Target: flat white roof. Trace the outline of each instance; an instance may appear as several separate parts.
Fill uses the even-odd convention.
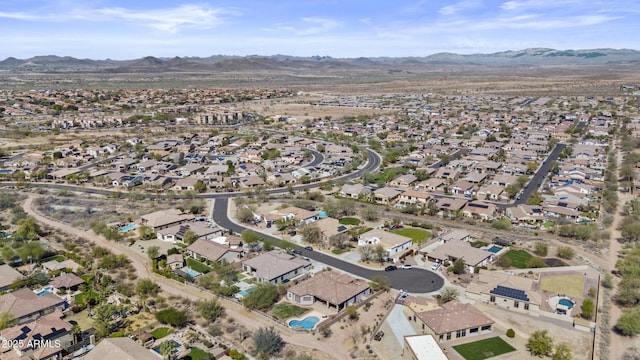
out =
[[[405,336],[404,338],[407,345],[415,355],[418,360],[448,360],[447,356],[444,353],[434,338],[430,335],[415,335],[413,336]]]

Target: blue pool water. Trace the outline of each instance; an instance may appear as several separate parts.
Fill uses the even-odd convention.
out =
[[[486,250],[488,251],[495,254],[496,253],[498,253],[501,249],[502,251],[502,247],[498,246],[495,246],[495,245],[490,248]]]
[[[566,306],[570,311],[574,305],[572,301],[566,298],[562,298],[557,302],[560,304]]]
[[[10,169],[0,169],[0,174],[3,174],[12,173],[12,170]]]
[[[319,211],[318,214],[318,218],[319,216],[322,220],[323,219],[328,217],[328,214],[324,211]]]
[[[314,316],[311,316],[307,317],[302,320],[293,320],[289,321],[288,325],[291,327],[301,327],[307,330],[311,330],[315,328],[316,324],[318,323],[320,319],[318,317]]]
[[[178,348],[182,345],[181,344],[174,340],[170,340],[174,343],[174,348],[173,352],[174,354],[178,352]],[[153,349],[156,353],[160,354],[160,345],[153,347]]]
[[[11,235],[9,232],[4,231],[0,231],[0,237],[8,238],[12,236]]]
[[[53,292],[53,287],[49,286],[48,286],[44,288],[35,294],[37,294],[37,296],[43,296],[45,295]]]
[[[249,288],[239,292],[238,295],[244,298],[245,297],[253,290],[253,286],[252,288]]]
[[[136,229],[138,226],[137,224],[133,223],[132,223],[125,226],[119,228],[119,231],[122,232],[128,232],[128,231]]]
[[[189,275],[190,277],[194,278],[202,274],[190,268],[185,268],[181,270],[183,271]]]

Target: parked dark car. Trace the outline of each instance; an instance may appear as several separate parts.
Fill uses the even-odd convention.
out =
[[[374,337],[374,340],[378,341],[382,341],[380,340],[384,337],[384,333],[383,331],[379,331]]]
[[[298,233],[294,230],[293,230],[288,233],[290,236],[294,236]]]
[[[301,255],[302,253],[300,250],[296,249],[291,251],[293,252],[292,253],[296,254]]]
[[[397,266],[393,265],[388,265],[390,266],[385,267],[385,271],[392,271],[397,270]]]
[[[310,246],[305,246],[304,249],[308,251],[313,251],[313,248]]]

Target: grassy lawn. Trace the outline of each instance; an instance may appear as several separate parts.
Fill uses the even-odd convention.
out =
[[[338,255],[351,251],[350,250],[349,248],[346,249],[335,249],[331,250],[332,253]]]
[[[311,309],[304,308],[291,304],[283,303],[279,303],[281,304],[276,305],[272,311],[271,311],[274,316],[280,319],[284,319],[292,317],[296,317],[301,315],[309,311]]]
[[[168,335],[174,331],[170,328],[166,327],[161,327],[152,331],[151,334],[155,339],[160,339]]]
[[[406,228],[402,229],[399,229],[391,231],[393,233],[412,238],[413,243],[420,244],[428,239],[432,236],[431,232],[422,229],[412,228]]]
[[[243,274],[239,272],[235,274],[237,275],[236,276],[238,280],[242,280],[247,277],[246,276],[246,275]]]
[[[460,345],[454,346],[452,347],[467,360],[482,360],[503,354],[514,351],[516,349],[510,345],[499,337],[496,337]]]
[[[343,225],[359,225],[361,222],[361,220],[357,218],[353,217],[344,217],[339,219],[339,223]]]
[[[83,304],[87,304],[90,299],[95,299],[97,302],[99,299],[99,294],[93,291],[89,290],[84,292],[83,292],[75,296],[75,304],[79,304],[79,305]]]
[[[65,318],[66,321],[74,321],[79,325],[82,330],[85,330],[90,328],[93,327],[93,319],[89,317],[88,309],[87,311],[86,309],[82,311],[71,315]]]
[[[192,347],[190,352],[181,359],[184,360],[196,360],[211,359],[213,358],[213,354],[207,352],[196,347]]]
[[[205,274],[205,273],[209,273],[212,269],[208,266],[192,258],[187,258],[186,262],[187,262],[188,267],[189,267],[198,272]]]
[[[569,275],[544,275],[541,280],[540,289],[553,293],[560,293],[575,297],[583,298],[584,281],[585,282],[584,277],[578,274],[573,274]]]
[[[528,263],[534,256],[524,250],[510,250],[502,256],[504,256],[508,258],[511,262],[511,266],[522,269],[528,267]]]

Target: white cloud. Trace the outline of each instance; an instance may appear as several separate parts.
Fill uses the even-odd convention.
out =
[[[462,11],[467,10],[478,8],[482,5],[479,1],[475,0],[464,0],[459,2],[449,5],[443,7],[438,10],[438,13],[442,15],[454,15]]]
[[[171,8],[143,10],[135,10],[119,7],[114,7],[66,10],[61,8],[59,13],[21,13],[0,12],[0,18],[5,18],[29,21],[49,21],[60,22],[72,20],[77,20],[97,22],[116,22],[121,21],[132,22],[158,30],[166,32],[174,33],[184,29],[210,29],[223,23],[228,16],[241,15],[236,11],[199,5],[192,5],[186,4]]]
[[[317,17],[307,17],[302,19],[303,23],[313,25],[304,29],[298,29],[297,32],[300,35],[313,35],[326,32],[338,27],[340,25],[339,22],[329,19]]]

